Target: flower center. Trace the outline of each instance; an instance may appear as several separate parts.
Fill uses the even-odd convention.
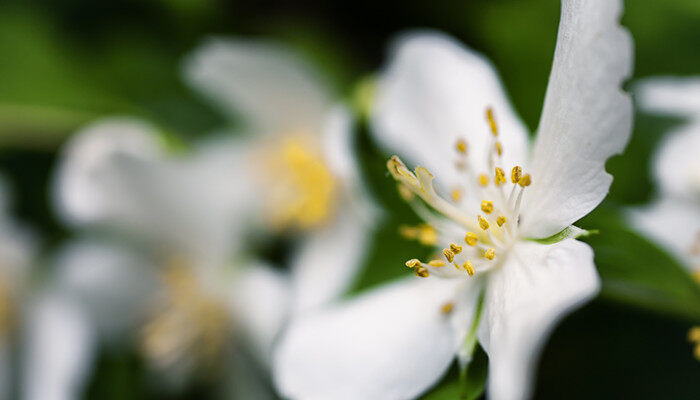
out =
[[[427,277],[431,274],[439,276],[473,275],[498,266],[519,236],[518,226],[523,190],[531,184],[530,174],[524,174],[520,166],[511,167],[509,178],[501,167],[503,146],[498,139],[498,127],[490,107],[485,114],[492,133],[486,152],[490,173],[475,170],[468,154],[468,142],[464,139],[458,140],[455,146],[457,156],[455,167],[464,178],[465,186],[451,188],[449,200],[440,196],[432,185],[434,177],[426,168],[418,167],[412,173],[396,155],[387,162],[388,170],[399,183],[400,194],[427,223],[417,227],[401,226],[399,233],[406,238],[419,240],[423,244],[434,245],[439,241],[450,244],[438,256],[425,263],[415,258],[406,262],[406,266],[413,269],[416,276]]]
[[[270,224],[278,230],[289,228],[302,229],[311,229],[324,224],[333,214],[336,195],[336,181],[324,162],[320,152],[303,137],[295,136],[287,138],[275,148],[267,158],[265,171],[267,175],[269,184],[266,190],[268,215]]]
[[[183,361],[187,363],[192,356],[199,365],[206,365],[216,361],[216,356],[221,353],[229,330],[229,319],[224,305],[217,299],[203,292],[191,270],[176,263],[169,266],[162,276],[165,294],[156,304],[156,311],[144,326],[141,332],[141,346],[147,358],[155,367],[166,368]]]

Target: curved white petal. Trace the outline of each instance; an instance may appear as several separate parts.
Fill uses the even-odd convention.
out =
[[[156,268],[136,252],[124,246],[95,240],[86,240],[68,244],[58,254],[55,262],[56,286],[63,296],[73,299],[76,304],[80,304],[91,321],[107,340],[122,340],[139,321],[147,310],[146,303],[158,284],[155,275]]]
[[[700,203],[700,159],[698,155],[700,151],[700,121],[680,128],[668,134],[660,145],[653,161],[653,172],[664,196],[676,196]]]
[[[600,283],[593,261],[593,251],[588,245],[573,239],[568,239],[553,245],[545,245],[529,242],[518,243],[511,251],[504,265],[490,275],[485,300],[485,308],[479,331],[479,339],[489,356],[489,370],[488,393],[490,399],[497,400],[527,399],[531,393],[539,352],[556,323],[567,313],[592,297],[599,291]]]
[[[108,179],[108,175],[113,166],[114,161],[121,156],[127,156],[139,159],[153,159],[159,154],[160,148],[154,128],[141,121],[127,118],[111,118],[90,125],[75,135],[62,150],[61,159],[54,182],[55,205],[61,217],[72,224],[98,222],[110,216],[121,201],[123,194],[116,190],[110,190],[111,183]]]
[[[629,213],[630,220],[634,226],[666,249],[676,258],[684,262],[687,268],[691,270],[700,268],[700,249],[695,248],[700,242],[700,204],[681,199],[664,198],[647,206],[633,209]]]
[[[492,106],[499,126],[499,139],[504,146],[503,157],[504,163],[507,167],[524,162],[527,152],[527,131],[512,109],[492,65],[482,56],[458,43],[453,39],[435,32],[416,32],[401,37],[394,47],[392,61],[379,80],[372,118],[373,132],[380,143],[393,153],[405,158],[409,163],[425,167],[433,173],[444,191],[464,184],[464,178],[454,167],[456,156],[455,144],[459,138],[466,138],[469,146],[469,159],[477,173],[487,172],[487,158],[491,136],[485,114],[488,106]]]
[[[30,400],[69,400],[80,398],[89,372],[89,365],[92,361],[95,344],[95,333],[82,312],[70,302],[57,296],[48,295],[37,302],[31,313],[24,346],[26,351],[23,367],[23,398]]]
[[[635,86],[635,93],[637,102],[642,109],[659,114],[674,115],[689,117],[693,119],[700,119],[700,78],[696,77],[657,77],[640,80]]]
[[[283,397],[306,399],[378,399],[385,400],[414,398],[438,381],[450,365],[459,344],[449,317],[440,312],[442,305],[455,299],[460,280],[450,280],[411,278],[371,291],[352,300],[306,316],[294,321],[279,342],[274,363],[274,380]]]
[[[263,41],[210,39],[196,50],[186,61],[184,67],[185,78],[191,85],[216,102],[225,113],[231,115],[242,115],[251,129],[264,134],[278,134],[302,131],[320,134],[323,119],[331,104],[330,97],[316,72],[299,58],[283,47],[273,43]]]
[[[629,96],[621,90],[622,81],[631,74],[633,51],[630,34],[618,24],[623,5],[621,0],[563,0],[561,18],[553,65],[533,154],[531,169],[532,185],[526,190],[521,217],[523,233],[531,237],[547,237],[560,231],[588,213],[598,205],[607,194],[612,178],[605,170],[605,162],[611,156],[622,152],[630,137],[632,118],[632,105]]]
[[[239,326],[246,339],[252,346],[251,351],[262,365],[269,366],[271,359],[273,343],[281,328],[288,318],[290,309],[290,286],[289,279],[280,272],[260,264],[255,264],[244,269],[237,278],[236,283],[230,294],[231,306],[235,316],[235,324]]]

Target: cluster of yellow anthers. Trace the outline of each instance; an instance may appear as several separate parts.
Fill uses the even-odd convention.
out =
[[[467,231],[464,237],[464,242],[467,247],[454,243],[443,249],[441,256],[433,257],[426,264],[415,258],[406,262],[406,266],[412,269],[418,277],[427,277],[432,273],[441,274],[440,269],[449,264],[472,277],[478,270],[486,269],[490,267],[479,268],[480,263],[493,261],[497,256],[497,250],[508,248],[516,234],[520,205],[524,188],[531,185],[531,176],[523,173],[521,166],[513,166],[510,175],[510,181],[513,186],[508,196],[503,190],[508,182],[505,171],[497,165],[503,152],[503,146],[498,139],[498,128],[490,107],[485,114],[492,134],[488,152],[489,168],[494,171],[492,177],[482,172],[477,178],[469,164],[467,140],[459,139],[455,146],[458,157],[456,168],[465,174],[469,184],[474,190],[474,195],[484,199],[488,193],[494,200],[483,199],[480,204],[481,214],[477,214],[476,221],[459,205],[463,197],[463,191],[457,187],[450,192],[452,202],[439,196],[433,186],[434,177],[426,168],[418,167],[412,173],[397,156],[393,156],[387,163],[388,170],[399,183],[400,193],[428,223],[415,226],[402,226],[398,232],[405,238],[418,240],[425,245],[434,245],[438,242],[439,233],[433,225],[440,226],[440,219],[426,209],[423,203],[415,201],[416,196],[438,213],[462,226]],[[492,178],[493,186],[488,185]]]

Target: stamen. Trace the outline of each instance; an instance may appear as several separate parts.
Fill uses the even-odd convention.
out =
[[[444,261],[436,259],[429,261],[428,264],[433,267],[442,267],[446,265],[446,264]]]
[[[506,180],[504,171],[500,168],[499,167],[495,167],[495,176],[494,181],[497,186],[499,186],[502,184],[507,182]]]
[[[449,247],[452,253],[456,254],[460,254],[462,251],[462,246],[458,245],[454,243],[450,243]]]
[[[481,210],[487,214],[490,214],[492,211],[493,213],[494,206],[492,202],[491,201],[483,200],[481,203]]]
[[[451,196],[454,202],[459,202],[462,196],[461,192],[459,189],[455,188],[451,193]]]
[[[507,218],[505,216],[501,215],[497,218],[497,225],[500,227],[507,222]]]
[[[518,183],[520,179],[522,176],[522,169],[520,166],[516,166],[512,168],[511,177],[511,182],[514,184]]]
[[[488,107],[486,111],[486,115],[491,131],[494,136],[498,136],[498,129],[494,116],[493,111],[491,107]]]
[[[498,141],[496,141],[495,144],[495,149],[498,156],[500,156],[502,155],[503,149],[502,144]]]
[[[518,181],[518,184],[522,187],[526,187],[530,185],[531,183],[531,178],[530,174],[525,174],[527,175],[523,175]]]
[[[422,264],[420,260],[416,259],[411,259],[407,261],[406,261],[405,265],[409,268],[413,268],[420,267]]]
[[[478,241],[478,237],[475,233],[471,232],[467,232],[464,239],[466,243],[470,246],[476,246]]]
[[[429,272],[428,272],[427,268],[421,266],[419,267],[414,269],[414,274],[419,277],[425,278],[429,276]]]
[[[479,177],[479,184],[484,187],[488,185],[489,179],[487,175],[482,173]]]
[[[469,276],[473,276],[475,272],[475,270],[472,264],[468,259],[462,266],[463,269],[467,272]]]
[[[441,312],[444,314],[450,314],[452,311],[454,307],[454,302],[448,302],[444,304],[443,304],[441,308]]]
[[[465,140],[463,139],[459,139],[455,145],[458,152],[462,154],[466,155],[467,151],[467,144]]]
[[[485,219],[480,215],[478,217],[479,226],[484,230],[488,230],[489,228],[489,224],[487,220]]]
[[[451,250],[446,248],[447,249],[443,249],[443,254],[448,261],[449,262],[451,263],[454,259],[454,255],[455,255]]]
[[[488,260],[493,260],[495,257],[495,249],[493,248],[491,248],[487,250],[484,255]]]

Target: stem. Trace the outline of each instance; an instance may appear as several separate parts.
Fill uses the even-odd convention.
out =
[[[484,301],[485,293],[483,289],[479,295],[474,317],[470,329],[465,338],[460,353],[460,383],[462,387],[462,397],[466,396],[464,392],[468,371],[468,367],[472,357],[477,341],[476,335],[480,324]]]

